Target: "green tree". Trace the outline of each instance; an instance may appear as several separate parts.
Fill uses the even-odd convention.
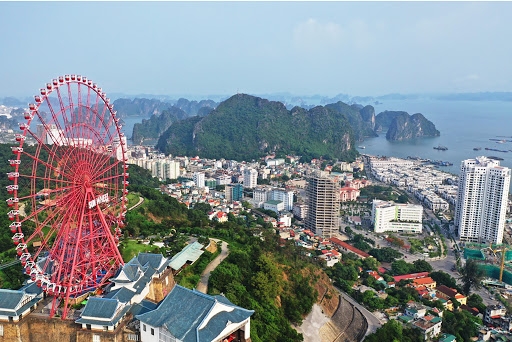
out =
[[[402,324],[395,320],[390,320],[380,327],[376,332],[365,337],[364,341],[367,342],[418,342],[423,341],[420,334],[414,329],[406,328],[403,327]]]
[[[473,259],[468,259],[464,267],[462,267],[460,271],[461,275],[460,279],[463,284],[462,290],[465,295],[469,295],[471,288],[478,289],[482,288],[481,281],[485,275],[484,271],[477,262]]]
[[[412,265],[400,259],[401,260],[394,261],[391,266],[392,273],[395,275],[401,275],[411,273],[412,268],[413,269]]]
[[[474,337],[478,335],[479,327],[482,323],[480,319],[472,316],[470,313],[464,310],[459,311],[453,311],[455,312],[445,311],[443,317],[442,330],[447,333],[449,333],[457,337],[457,341],[470,341]]]
[[[462,291],[458,288],[456,281],[452,276],[445,272],[438,270],[440,271],[435,271],[430,273],[429,276],[434,280],[435,280],[438,285],[444,285],[448,287],[458,289],[458,291]]]
[[[432,267],[427,261],[420,259],[417,260],[413,262],[414,268],[414,272],[428,272],[432,271],[433,268]]]
[[[467,298],[467,304],[468,306],[477,308],[481,313],[485,312],[486,306],[483,302],[483,299],[478,294],[474,293]]]

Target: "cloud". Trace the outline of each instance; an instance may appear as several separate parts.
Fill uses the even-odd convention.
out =
[[[311,18],[306,21],[299,23],[294,29],[293,35],[294,43],[298,48],[305,49],[309,49],[330,47],[334,47],[340,44],[342,41],[344,34],[343,30],[340,25],[331,22],[323,23]]]

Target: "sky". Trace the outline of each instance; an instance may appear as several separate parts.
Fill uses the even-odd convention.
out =
[[[512,19],[512,2],[208,2],[0,2],[0,96],[31,96],[52,79],[65,74],[81,74],[98,83],[106,93],[173,95],[188,94],[198,96],[242,93],[265,94],[284,92],[296,95],[317,95],[332,96],[342,93],[354,96],[374,96],[392,93],[428,93],[502,91],[512,91]]]

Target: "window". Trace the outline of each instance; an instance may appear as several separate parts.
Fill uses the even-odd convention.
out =
[[[151,328],[151,335],[154,335],[154,330],[155,329]]]
[[[94,334],[92,338],[92,342],[101,342],[100,335],[98,335]]]
[[[137,334],[128,334],[127,336],[127,340],[130,341],[139,341],[139,338]]]
[[[3,325],[0,325],[0,337],[4,335],[4,329]]]
[[[143,329],[144,333],[146,330],[146,326],[147,325],[143,324]]]

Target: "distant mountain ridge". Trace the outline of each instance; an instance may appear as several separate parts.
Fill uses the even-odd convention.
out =
[[[275,153],[279,155],[292,154],[301,155],[308,159],[323,157],[327,159],[353,159],[356,155],[354,134],[347,118],[344,114],[332,108],[318,106],[308,110],[297,106],[288,111],[283,103],[244,94],[237,94],[219,104],[217,108],[204,118],[193,117],[172,125],[160,138],[156,147],[163,152],[178,155],[193,152],[207,158],[223,158],[239,160],[247,160],[256,159],[270,153]],[[353,111],[350,107],[343,108]]]
[[[207,158],[223,158],[239,160],[256,159],[270,153],[281,155],[290,154],[301,155],[308,159],[323,157],[327,159],[353,159],[357,154],[354,147],[355,143],[376,135],[376,130],[384,126],[389,127],[387,138],[391,140],[400,140],[439,135],[434,125],[420,114],[410,115],[405,112],[383,112],[376,116],[374,106],[349,105],[340,101],[323,106],[317,106],[308,110],[298,106],[288,110],[283,103],[244,94],[237,94],[222,102],[206,117],[193,117],[173,123],[160,137],[156,147],[164,153],[176,155],[197,154]]]

